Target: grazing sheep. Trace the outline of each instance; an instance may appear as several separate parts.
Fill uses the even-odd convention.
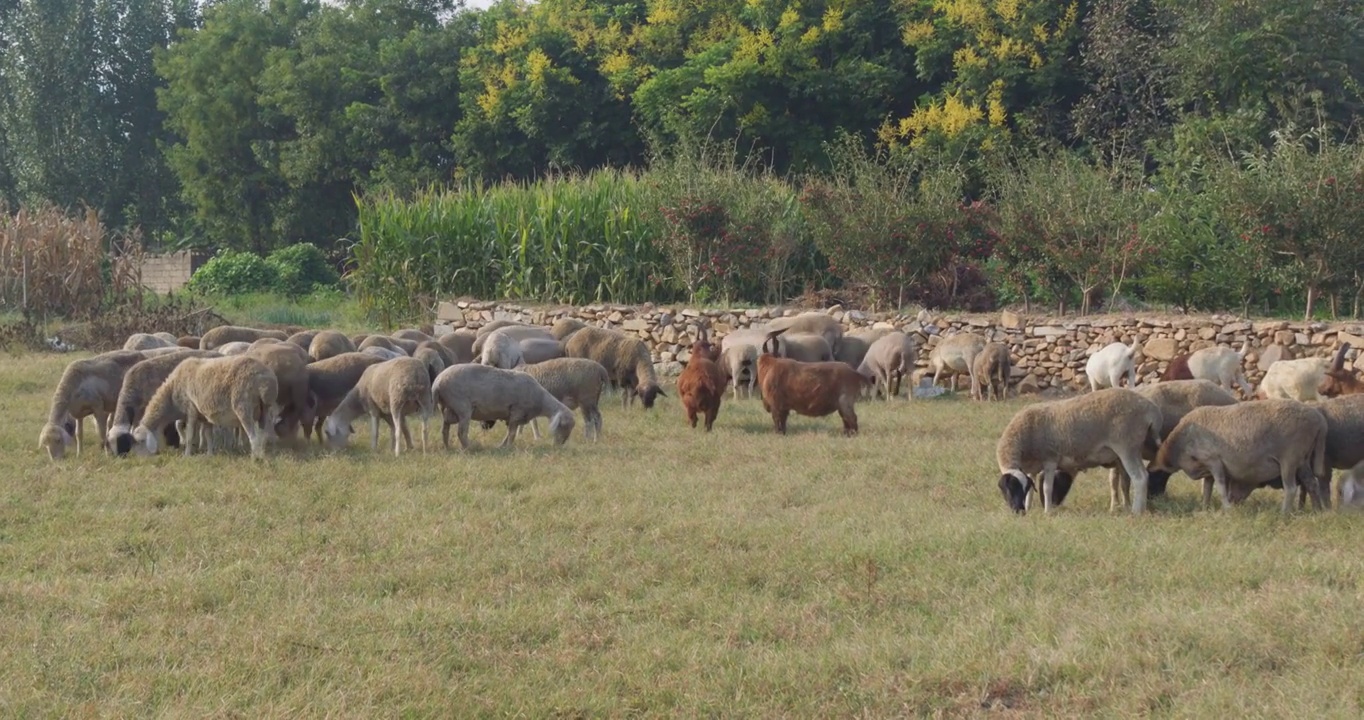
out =
[[[772,320],[767,326],[766,331],[785,330],[788,338],[795,335],[806,334],[820,335],[826,341],[830,351],[830,356],[817,361],[829,361],[833,359],[832,354],[838,347],[844,334],[842,324],[830,315],[819,311],[808,311],[792,317],[782,317]]]
[[[364,351],[373,347],[381,348],[395,352],[405,356],[409,356],[405,349],[388,337],[380,335],[369,335],[361,342],[357,344],[358,351]]]
[[[652,408],[657,397],[666,397],[666,393],[660,389],[648,346],[638,337],[630,336],[618,331],[600,328],[589,327],[581,329],[570,336],[565,346],[565,356],[593,359],[606,368],[613,384],[623,390],[622,406],[627,408],[638,394],[645,409]]]
[[[179,347],[176,341],[168,341],[158,336],[144,333],[134,333],[127,338],[122,348],[123,350],[132,351],[139,351],[156,348],[169,347]]]
[[[209,350],[216,349],[223,345],[234,342],[241,342],[250,343],[265,337],[286,340],[289,335],[283,331],[275,330],[265,330],[247,327],[229,325],[216,327],[209,330],[201,337],[199,349]]]
[[[418,329],[412,328],[407,329],[402,329],[392,333],[391,338],[410,341],[418,343],[434,341],[432,336]]]
[[[914,342],[907,334],[898,331],[887,333],[873,343],[856,369],[862,375],[874,378],[877,391],[882,393],[885,400],[898,396],[902,379],[912,373],[917,360],[917,353]],[[912,387],[907,394],[907,399],[913,399]],[[844,337],[845,344],[852,338]]]
[[[1011,360],[1008,346],[1002,343],[991,343],[987,344],[973,361],[973,383],[972,394],[974,399],[997,399],[1001,401],[1006,399],[1011,369]]]
[[[842,419],[846,436],[858,434],[858,424],[855,407],[864,387],[874,380],[838,361],[804,363],[791,359],[777,357],[774,353],[777,339],[785,330],[776,330],[769,333],[756,367],[764,408],[772,415],[775,431],[785,435],[789,413],[793,412],[810,417],[823,417],[837,411]]]
[[[440,353],[430,347],[418,347],[412,357],[422,362],[427,367],[430,378],[433,381],[446,366],[444,359]]]
[[[497,334],[514,339],[519,342],[535,339],[557,342],[547,329],[541,327],[516,324],[503,326],[490,332],[480,334],[475,340],[472,346],[472,350],[476,356],[482,356],[484,346],[492,335]]]
[[[317,361],[308,366],[309,405],[313,407],[314,419],[313,425],[304,427],[305,437],[309,439],[315,430],[319,444],[324,443],[323,426],[326,418],[331,415],[351,390],[355,388],[366,368],[386,361],[370,353],[350,352]]]
[[[177,345],[173,346],[167,346],[150,348],[139,351],[146,357],[152,357],[180,352],[184,349]]]
[[[410,451],[414,446],[405,421],[406,415],[420,413],[422,421],[422,453],[427,451],[429,420],[433,410],[432,383],[424,363],[414,358],[402,357],[373,365],[365,369],[355,387],[351,389],[324,423],[323,433],[328,445],[334,448],[343,448],[353,431],[351,424],[362,414],[369,414],[371,429],[371,450],[378,450],[379,422],[381,418],[389,425],[393,438],[393,451],[395,456],[400,454],[400,434]]]
[[[420,343],[419,341],[410,340],[389,336],[386,339],[397,348],[409,356],[413,355]]]
[[[369,333],[360,333],[349,336],[353,344],[358,350],[361,343],[369,337]]]
[[[312,340],[308,348],[308,354],[313,361],[319,361],[344,354],[355,352],[359,350],[347,335],[333,330],[324,330],[317,333]]]
[[[677,392],[683,406],[690,427],[695,429],[699,415],[703,415],[705,431],[710,432],[719,411],[729,379],[727,374],[720,362],[720,349],[708,341],[706,328],[698,328],[697,339],[692,343],[688,360],[677,381]]]
[[[473,352],[472,345],[476,338],[474,331],[463,328],[441,336],[436,341],[448,350],[455,356],[456,360],[453,364],[461,364],[472,363],[476,356]]]
[[[1140,387],[1137,392],[1153,402],[1161,410],[1162,418],[1161,437],[1168,437],[1186,414],[1196,407],[1233,405],[1239,401],[1230,392],[1210,380],[1173,380]],[[1171,473],[1163,470],[1148,468],[1148,498],[1165,494]]]
[[[1228,347],[1218,346],[1200,349],[1188,356],[1188,368],[1192,379],[1204,379],[1212,381],[1229,390],[1239,388],[1245,398],[1251,398],[1254,392],[1243,371],[1243,362],[1247,343],[1243,343],[1241,351],[1237,352]]]
[[[313,409],[309,401],[308,357],[297,344],[286,343],[259,345],[251,349],[246,355],[256,358],[274,373],[277,381],[277,400],[281,407],[279,417],[283,430],[281,436],[295,436],[299,428],[313,425]],[[271,433],[275,432],[275,425],[267,428]]]
[[[153,336],[162,340],[168,344],[173,346],[178,344],[178,338],[177,336],[167,332],[157,332],[152,334]]]
[[[1154,468],[1168,471],[1181,470],[1193,478],[1203,480],[1203,502],[1209,507],[1214,486],[1218,489],[1224,509],[1233,505],[1230,484],[1254,487],[1278,478],[1285,488],[1283,511],[1290,513],[1299,482],[1306,486],[1316,508],[1322,508],[1322,496],[1317,478],[1324,475],[1328,424],[1323,414],[1312,407],[1293,400],[1270,399],[1225,406],[1203,406],[1192,409],[1164,441],[1156,457]]]
[[[887,329],[859,328],[843,335],[834,353],[834,359],[845,363],[854,368],[859,368],[871,346],[878,340],[893,331]]]
[[[1345,510],[1364,510],[1364,461],[1352,467],[1341,480],[1340,487],[1340,509]]]
[[[513,369],[524,364],[519,341],[510,334],[499,330],[480,338],[482,345],[480,351],[479,364],[505,369]]]
[[[933,385],[937,385],[942,374],[947,373],[951,379],[952,390],[956,390],[957,378],[961,375],[967,375],[973,386],[976,381],[973,374],[974,359],[984,348],[986,344],[985,338],[979,335],[963,332],[944,338],[931,350],[926,371],[933,373]]]
[[[1136,388],[1136,358],[1140,351],[1139,343],[1135,340],[1131,346],[1118,342],[1113,342],[1092,354],[1086,364],[1085,370],[1092,392],[1100,389],[1122,387],[1123,378],[1127,378],[1127,387]]]
[[[579,330],[589,326],[588,324],[575,318],[566,317],[558,320],[552,325],[550,332],[554,339],[563,342],[574,333]]]
[[[428,349],[436,353],[441,359],[444,367],[448,367],[459,363],[459,359],[453,351],[436,341],[423,341],[418,345],[417,350],[419,352],[423,349]]]
[[[1294,360],[1280,360],[1270,365],[1262,381],[1257,396],[1269,399],[1289,399],[1305,402],[1323,399],[1319,391],[1325,380],[1328,361],[1322,358],[1310,357]]]
[[[84,417],[94,415],[101,443],[106,435],[109,415],[114,412],[125,374],[132,367],[146,358],[142,352],[119,350],[73,361],[66,366],[54,392],[47,422],[40,431],[39,447],[46,449],[52,460],[62,460],[69,445],[75,443],[77,455],[83,452]]]
[[[1349,343],[1343,343],[1332,360],[1330,367],[1326,370],[1324,379],[1318,391],[1321,395],[1328,398],[1346,395],[1364,394],[1364,381],[1361,381],[1357,373],[1344,368],[1345,355],[1350,348]]]
[[[359,351],[386,360],[409,357],[402,352],[379,346],[371,346]]]
[[[221,345],[216,348],[216,352],[223,356],[232,356],[244,354],[250,350],[252,346],[251,342],[239,341],[235,341]]]
[[[1364,395],[1331,398],[1306,404],[1320,412],[1327,422],[1327,430],[1325,455],[1326,471],[1317,478],[1324,506],[1330,507],[1333,469],[1348,469],[1364,461],[1364,443],[1359,440],[1364,437]],[[1258,485],[1233,484],[1229,489],[1233,505],[1243,500],[1256,488],[1266,486],[1283,489],[1282,479],[1277,478]],[[1306,487],[1299,486],[1298,498],[1300,507],[1305,506],[1309,493]]]
[[[515,321],[503,319],[497,319],[480,326],[475,333],[475,337],[480,338],[497,330],[508,327],[531,327],[523,323]]]
[[[132,430],[140,421],[149,401],[170,374],[183,360],[193,357],[222,357],[214,351],[191,350],[182,348],[179,352],[145,359],[131,366],[124,376],[106,437],[108,445],[119,456],[127,455],[134,447]],[[179,437],[173,424],[168,424],[163,429],[168,446],[179,447]]]
[[[997,485],[1011,510],[1022,515],[1030,505],[1031,491],[1040,490],[1045,513],[1062,503],[1077,473],[1096,467],[1110,467],[1110,512],[1129,502],[1133,514],[1144,513],[1147,499],[1147,472],[1141,461],[1144,453],[1154,452],[1160,444],[1161,412],[1152,401],[1127,388],[1110,388],[1067,399],[1035,403],[1020,410],[1007,425],[998,442],[996,451],[1000,477]],[[1120,503],[1120,489],[1128,496]],[[1034,479],[1041,474],[1040,488]]]
[[[773,353],[776,357],[811,363],[834,361],[834,357],[832,347],[825,336],[811,333],[792,333],[786,330],[782,330],[785,335],[778,337],[772,337]]]
[[[286,341],[296,345],[302,349],[305,353],[309,353],[312,342],[319,333],[319,331],[311,330],[306,330],[291,334]]]
[[[248,437],[252,458],[263,459],[266,440],[275,421],[278,384],[273,372],[254,356],[196,357],[183,359],[152,396],[140,423],[133,432],[134,441],[144,445],[148,454],[156,454],[159,448],[158,435],[179,417],[184,417],[185,427],[181,441],[186,456],[191,454],[199,426],[205,423],[224,429],[241,428]],[[207,454],[213,454],[215,433],[206,432]]]
[[[312,361],[307,349],[295,343],[287,341],[282,341],[271,338],[265,338],[252,342],[250,348],[253,351],[262,347],[274,347],[281,348],[293,353],[298,357],[300,361],[306,364]]]
[[[508,432],[500,446],[509,447],[523,425],[537,417],[550,417],[549,430],[557,446],[567,441],[575,423],[571,410],[554,396],[527,372],[507,370],[480,364],[468,364],[448,368],[436,380],[432,393],[443,417],[442,438],[445,447],[449,449],[449,432],[452,425],[458,426],[457,436],[462,448],[467,450],[470,445],[468,434],[470,421],[495,422],[500,420],[507,422]]]
[[[757,382],[756,368],[759,351],[757,346],[745,343],[732,345],[722,351],[721,362],[730,378],[734,398],[739,398],[741,387],[745,397],[750,397]]]
[[[201,340],[201,337],[197,335],[188,335],[184,336],[180,336],[177,340],[177,345],[183,348],[190,349],[199,349]]]
[[[534,378],[552,395],[570,409],[580,409],[584,422],[584,432],[588,439],[594,442],[600,438],[603,421],[599,406],[601,394],[609,383],[608,373],[600,363],[585,358],[556,358],[532,365],[525,365],[518,369]],[[535,439],[540,439],[537,420],[533,417],[530,422]]]
[[[1179,355],[1172,359],[1164,372],[1160,378],[1161,382],[1184,380],[1191,380],[1195,379],[1189,366],[1190,355]]]
[[[521,355],[524,363],[528,365],[541,363],[551,359],[564,357],[564,348],[562,343],[556,340],[545,338],[530,338],[519,341]]]

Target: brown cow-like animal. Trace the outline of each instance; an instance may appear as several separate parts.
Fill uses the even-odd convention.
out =
[[[1327,398],[1347,395],[1364,394],[1364,381],[1360,380],[1357,373],[1344,368],[1345,356],[1350,347],[1349,343],[1342,343],[1325,375],[1324,379],[1318,389],[1319,393]]]
[[[757,382],[761,389],[764,408],[771,414],[775,429],[780,434],[785,434],[788,416],[791,412],[810,417],[823,417],[837,411],[843,421],[845,435],[851,436],[859,432],[854,403],[860,398],[864,387],[872,384],[875,379],[861,374],[846,364],[836,361],[807,363],[775,356],[776,339],[784,330],[768,332],[757,365]]]
[[[687,364],[677,380],[677,390],[691,428],[696,428],[698,415],[703,415],[705,431],[709,432],[718,413],[729,379],[728,373],[719,362],[720,348],[708,341],[706,330],[702,327],[698,329],[698,339],[692,344]]]

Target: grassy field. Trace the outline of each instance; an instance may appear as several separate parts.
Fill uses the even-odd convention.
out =
[[[793,419],[791,436],[774,436],[757,400],[725,405],[712,435],[686,429],[676,399],[648,412],[608,403],[602,443],[584,444],[578,430],[562,449],[524,437],[510,453],[494,449],[502,431],[474,432],[480,451],[393,456],[369,453],[367,437],[340,456],[285,450],[259,465],[239,456],[113,460],[96,453],[54,464],[35,445],[51,391],[67,358],[30,356],[0,359],[0,615],[0,713],[7,717],[100,716],[248,717],[653,716],[1358,717],[1364,704],[1364,575],[1358,518],[1330,513],[1280,518],[1275,490],[1261,491],[1233,512],[1197,510],[1194,483],[1179,476],[1148,517],[1111,516],[1104,476],[1088,472],[1056,515],[1012,516],[995,488],[994,441],[1018,402],[991,406],[953,398],[861,406],[862,435],[838,437],[836,419]]]

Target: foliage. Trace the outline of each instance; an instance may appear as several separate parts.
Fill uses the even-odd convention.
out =
[[[71,216],[54,207],[21,208],[15,215],[0,212],[0,308],[19,311],[28,316],[44,319],[50,316],[86,318],[139,293],[138,271],[141,255],[137,237],[112,238],[94,209],[88,208],[81,215]]]
[[[314,245],[307,243],[299,243],[275,250],[266,259],[269,264],[275,267],[278,278],[275,287],[281,292],[289,296],[303,296],[320,289],[333,288],[339,281],[339,277],[323,252]]]
[[[281,276],[279,264],[267,261],[253,252],[226,249],[219,252],[196,270],[187,286],[187,290],[204,295],[234,295],[277,291],[281,286]]]

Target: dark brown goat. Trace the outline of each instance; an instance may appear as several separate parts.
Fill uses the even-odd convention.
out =
[[[704,428],[709,432],[717,415],[730,378],[723,366],[719,364],[720,348],[709,342],[705,328],[699,328],[697,340],[692,344],[687,364],[677,380],[677,390],[691,428],[696,428],[698,415],[704,415]]]
[[[788,417],[791,412],[810,417],[823,417],[837,411],[843,421],[845,435],[854,435],[859,431],[855,407],[864,387],[873,383],[874,378],[863,375],[843,362],[833,361],[809,363],[778,357],[774,354],[776,339],[784,330],[768,332],[757,365],[757,381],[762,393],[764,408],[771,414],[776,432],[785,435]]]
[[[1160,378],[1160,382],[1180,380],[1192,380],[1194,377],[1189,367],[1189,361],[1190,355],[1185,354],[1174,357],[1170,362],[1168,366]]]
[[[1324,379],[1317,392],[1326,397],[1334,397],[1346,395],[1364,394],[1364,383],[1355,372],[1344,368],[1345,355],[1351,346],[1347,343],[1342,343],[1325,375]]]

